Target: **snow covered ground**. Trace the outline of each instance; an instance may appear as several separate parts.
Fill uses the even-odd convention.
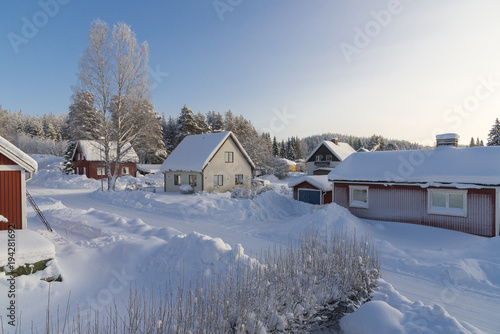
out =
[[[201,194],[183,195],[162,192],[160,178],[140,177],[139,182],[157,182],[157,192],[125,191],[128,182],[135,182],[133,178],[121,178],[116,193],[100,192],[101,182],[80,176],[65,176],[58,171],[59,158],[48,156],[36,156],[40,170],[28,184],[27,188],[48,220],[55,232],[49,233],[32,210],[28,208],[28,228],[41,234],[54,244],[58,266],[64,281],[50,283],[50,305],[52,314],[69,303],[71,310],[108,307],[127,298],[131,283],[143,287],[165,285],[168,280],[174,286],[178,284],[180,271],[187,278],[203,273],[215,273],[226,269],[230,262],[245,254],[255,258],[263,249],[285,243],[313,225],[330,228],[341,227],[360,234],[369,233],[378,248],[382,264],[382,279],[372,301],[362,306],[359,310],[343,319],[341,323],[346,333],[399,333],[500,333],[500,318],[498,314],[500,302],[500,238],[487,239],[456,232],[415,225],[363,220],[353,217],[346,209],[333,205],[318,207],[292,200],[286,185],[290,180],[270,179],[275,190],[263,193],[252,200],[231,198],[229,194]],[[49,292],[49,283],[30,276],[21,276],[16,279],[16,305],[24,325],[32,321],[43,331]],[[0,273],[0,312],[6,332],[12,330],[6,323],[4,302],[9,285],[4,273]]]

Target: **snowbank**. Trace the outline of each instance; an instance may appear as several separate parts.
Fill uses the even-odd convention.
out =
[[[364,304],[353,313],[346,315],[340,321],[340,325],[345,334],[362,334],[366,333],[379,334],[415,333],[481,333],[481,331],[473,326],[464,322],[460,323],[445,310],[442,306],[435,304],[431,306],[425,305],[420,301],[412,302],[408,299],[400,294],[388,283],[380,278],[377,283],[378,287],[372,296],[372,300]]]
[[[31,264],[40,261],[55,258],[55,247],[51,242],[41,235],[33,231],[27,230],[14,230],[14,233],[5,231],[0,231],[0,267],[7,265],[9,256],[8,253],[9,245],[9,241],[12,241],[15,249],[14,256],[17,267],[30,263]]]

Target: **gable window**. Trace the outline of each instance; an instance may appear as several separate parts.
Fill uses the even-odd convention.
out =
[[[242,185],[244,182],[244,178],[243,174],[236,174],[235,177],[235,185]]]
[[[189,175],[189,185],[192,187],[196,187],[197,183],[197,179],[196,175]]]
[[[174,185],[181,185],[181,175],[179,174],[175,174],[174,177]]]
[[[214,185],[215,187],[222,186],[223,186],[223,175],[214,175]]]
[[[128,175],[129,173],[129,167],[122,167],[122,175]]]
[[[326,161],[332,161],[332,155],[326,155]]]
[[[78,153],[77,156],[77,160],[81,160],[80,157],[80,153]]]
[[[234,152],[225,152],[225,162],[228,163],[233,163],[234,161]]]
[[[323,155],[317,155],[316,157],[316,161],[323,161]]]
[[[100,176],[104,176],[105,174],[105,168],[103,167],[97,167],[97,175]]]
[[[349,186],[349,206],[351,207],[362,208],[368,208],[369,206],[369,198],[368,191],[369,187],[367,186]]]
[[[428,189],[428,213],[431,214],[458,216],[467,217],[467,190],[451,189]]]

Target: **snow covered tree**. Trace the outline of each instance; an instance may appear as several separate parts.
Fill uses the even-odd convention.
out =
[[[179,143],[179,137],[178,120],[170,115],[167,122],[165,122],[163,128],[162,127],[163,140],[167,154],[170,154],[176,147]]]
[[[72,156],[76,146],[76,142],[74,141],[69,141],[66,146],[64,150],[64,154],[63,156],[64,160],[63,165],[63,172],[66,174],[72,174],[74,171],[74,161],[72,160]]]
[[[272,145],[272,156],[277,157],[275,156],[279,156],[279,148],[276,137],[274,135]]]
[[[484,145],[483,141],[478,138],[476,140],[475,146],[484,146]]]
[[[224,129],[227,131],[233,131],[234,129],[234,115],[231,110],[229,110],[225,113],[224,122]]]
[[[195,115],[195,120],[197,124],[197,125],[200,129],[201,133],[209,133],[212,131],[210,126],[209,125],[206,120],[206,116],[203,113],[199,112],[199,113]]]
[[[385,150],[390,151],[398,150],[398,146],[393,142],[392,141],[388,143],[385,149]]]
[[[144,101],[149,100],[150,90],[148,67],[148,43],[138,44],[135,35],[129,26],[123,23],[116,24],[111,33],[107,24],[99,19],[91,24],[88,40],[89,44],[80,60],[79,91],[89,91],[95,98],[94,106],[100,115],[100,127],[99,135],[102,139],[103,153],[108,180],[107,189],[114,191],[122,157],[127,153],[125,149],[129,143],[133,145],[141,129],[137,125],[140,115],[135,108]],[[116,143],[116,152],[111,156],[111,142]],[[114,174],[111,170],[112,163],[115,163]]]
[[[286,149],[284,140],[282,140],[279,146],[280,151],[279,152],[279,157],[284,158],[286,157]]]
[[[69,112],[67,120],[64,126],[64,130],[66,138],[73,141],[82,140],[94,140],[99,138],[102,131],[102,114],[98,112],[97,108],[95,106],[95,99],[93,94],[89,91],[76,91],[72,97],[73,102],[69,107]]]
[[[197,121],[196,116],[191,109],[184,105],[179,116],[178,120],[179,142],[185,137],[189,135],[194,135],[203,133],[203,129],[199,125]]]
[[[223,116],[219,112],[209,111],[206,116],[206,120],[209,126],[213,132],[222,131],[224,130],[224,120]]]
[[[488,138],[487,146],[500,146],[500,122],[498,118],[496,118],[495,122],[491,129],[489,133]]]
[[[33,137],[37,137],[44,138],[44,132],[42,119],[37,115],[32,117],[33,116],[28,115],[25,122],[25,128],[24,132],[28,135],[32,136]]]
[[[138,155],[141,163],[156,163],[154,164],[162,163],[165,159],[167,155],[163,139],[161,122],[161,118],[154,109],[154,107],[147,99],[135,108],[139,108],[135,111],[141,115],[137,119],[138,123],[136,125],[139,129],[137,137],[133,145],[134,149]]]

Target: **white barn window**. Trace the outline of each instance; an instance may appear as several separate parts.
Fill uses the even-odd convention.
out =
[[[369,206],[369,196],[368,192],[369,188],[368,186],[349,186],[349,206],[351,207],[362,208],[368,208]]]
[[[431,214],[458,216],[467,217],[467,190],[453,189],[428,189],[428,213]]]

